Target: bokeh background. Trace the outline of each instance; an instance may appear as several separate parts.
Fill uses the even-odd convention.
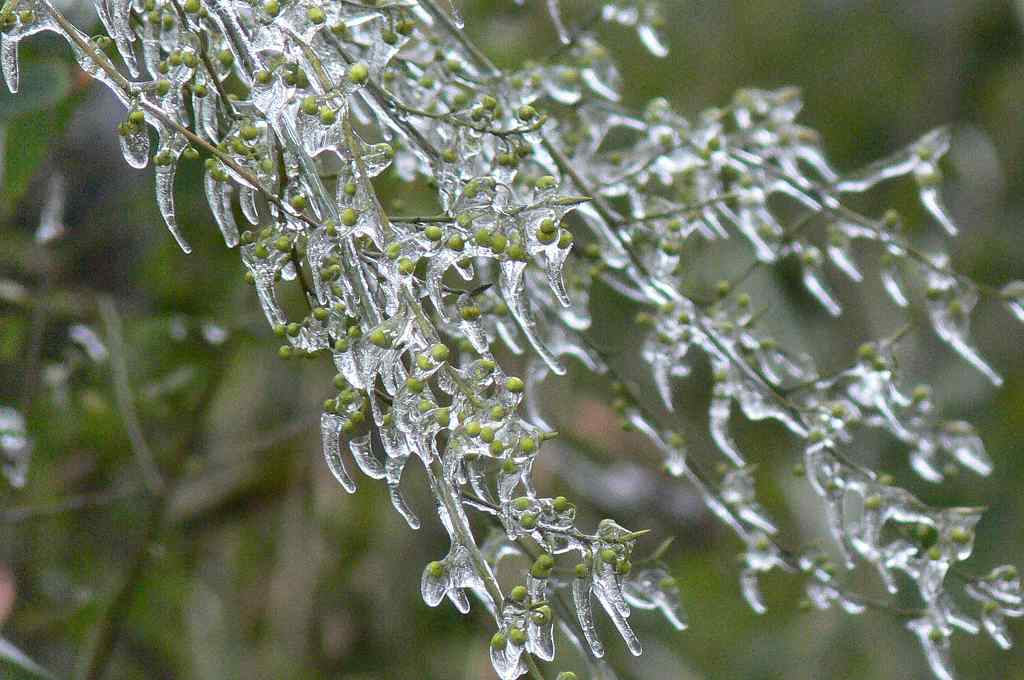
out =
[[[391,510],[381,485],[366,479],[353,497],[338,488],[321,459],[315,417],[332,373],[326,362],[281,363],[234,252],[225,249],[204,204],[199,163],[182,165],[177,184],[179,215],[196,253],[185,257],[165,233],[153,201],[152,173],[130,170],[119,157],[115,127],[123,113],[108,92],[82,78],[63,43],[43,36],[22,45],[24,94],[0,94],[0,402],[25,412],[34,449],[26,485],[17,490],[0,481],[0,634],[62,678],[82,674],[99,645],[112,645],[107,678],[491,679],[486,647],[490,626],[478,610],[465,618],[446,606],[429,610],[419,597],[420,570],[448,548],[442,529],[429,521],[415,533]],[[600,34],[620,59],[629,104],[663,95],[688,116],[729,101],[736,88],[797,85],[806,99],[804,122],[819,130],[837,167],[853,170],[941,124],[953,125],[954,145],[945,166],[947,203],[963,228],[952,246],[954,266],[993,286],[1024,277],[1024,1],[968,0],[712,2],[664,1],[672,54],[662,61],[648,56],[631,31],[603,27]],[[676,635],[656,616],[639,611],[632,617],[647,650],[639,660],[628,657],[606,625],[611,660],[623,679],[734,678],[931,678],[916,642],[899,618],[885,613],[800,612],[800,579],[775,574],[764,581],[769,613],[755,616],[738,594],[737,540],[710,517],[691,488],[662,478],[644,441],[618,429],[605,382],[576,370],[550,386],[543,407],[566,437],[544,454],[537,474],[545,490],[579,498],[591,522],[607,515],[676,539],[667,556],[681,585],[692,627]],[[923,330],[902,341],[900,355],[912,379],[930,381],[946,413],[976,422],[997,468],[989,479],[963,475],[938,488],[919,481],[910,470],[903,450],[882,439],[863,449],[863,462],[887,471],[929,503],[988,506],[971,567],[979,573],[1005,561],[1024,566],[1024,458],[1024,328],[995,304],[981,303],[975,317],[977,343],[1008,381],[995,391]],[[793,294],[770,319],[780,336],[808,346],[826,369],[848,362],[859,343],[898,327],[895,312],[874,283],[855,291],[832,279],[851,315],[836,325],[806,300],[785,270],[750,281],[752,286]],[[734,419],[733,427],[759,467],[759,494],[794,544],[827,543],[815,497],[789,471],[800,455],[780,429]],[[462,1],[468,31],[502,65],[550,51],[555,38],[540,2]],[[122,378],[129,384],[140,430],[160,465],[179,480],[164,512],[157,512],[140,482],[116,385]],[[1024,678],[1024,651],[1001,652],[987,638],[958,635],[953,646],[962,678]],[[597,292],[595,334],[627,368],[637,346],[626,330],[634,310],[605,288]],[[692,432],[694,456],[716,460],[706,435],[707,369],[700,368],[679,386],[679,418]],[[928,244],[927,227],[909,186],[885,186],[859,205],[873,215],[893,204]],[[404,484],[424,518],[432,515],[421,474],[410,472]],[[40,219],[59,197],[64,202],[49,242],[36,239]],[[100,30],[88,3],[64,5],[87,33]],[[592,2],[565,2],[569,22],[590,14]],[[726,278],[744,265],[729,254],[714,261]],[[108,356],[85,341],[79,323],[102,337]],[[568,652],[559,667],[581,669]],[[17,672],[0,664],[0,677],[17,677]]]

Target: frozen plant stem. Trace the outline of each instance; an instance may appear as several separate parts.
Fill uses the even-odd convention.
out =
[[[323,455],[344,490],[356,491],[347,454],[363,474],[386,484],[392,505],[414,529],[421,523],[401,492],[403,473],[410,460],[423,464],[450,546],[421,573],[421,594],[430,607],[447,600],[464,613],[471,594],[485,603],[496,621],[487,653],[500,680],[541,676],[538,663],[554,661],[554,611],[570,643],[597,659],[606,653],[594,613],[607,616],[632,654],[643,651],[629,621],[632,609],[657,609],[676,630],[686,628],[679,586],[660,557],[633,559],[642,535],[606,518],[584,531],[572,500],[538,494],[533,465],[553,436],[532,399],[544,379],[565,374],[567,356],[613,378],[629,374],[590,340],[591,298],[602,281],[637,306],[634,360],[648,371],[667,414],[673,412],[674,381],[690,374],[695,354],[711,365],[708,432],[723,458],[710,474],[690,456],[685,434],[621,378],[612,404],[626,428],[639,430],[659,452],[673,477],[687,477],[711,512],[742,541],[740,588],[755,612],[765,612],[757,579],[775,569],[795,574],[814,608],[885,608],[905,618],[939,679],[952,677],[947,644],[953,628],[987,632],[1003,647],[1009,643],[1003,620],[1024,611],[1019,581],[1009,566],[950,584],[945,577],[970,556],[979,509],[930,507],[854,457],[862,432],[881,429],[907,449],[914,471],[934,483],[960,466],[985,476],[993,467],[970,424],[941,419],[928,386],[905,387],[895,354],[899,334],[865,343],[847,365],[822,375],[801,346],[781,347],[767,329],[780,302],[770,290],[748,290],[751,273],[790,261],[805,291],[832,318],[844,313],[826,275],[830,266],[857,283],[874,272],[897,307],[909,307],[921,288],[929,324],[941,341],[994,382],[1001,380],[970,341],[970,314],[982,295],[1024,321],[1024,282],[997,290],[954,271],[949,254],[916,248],[897,213],[875,219],[846,208],[843,197],[906,175],[916,183],[923,208],[948,236],[957,232],[938,190],[950,133],[936,129],[884,160],[845,175],[832,169],[815,134],[795,120],[801,104],[795,90],[740,90],[732,101],[689,122],[658,99],[639,112],[622,105],[621,75],[591,26],[597,21],[634,30],[654,56],[665,56],[661,16],[653,0],[606,0],[570,32],[555,1],[544,2],[562,44],[545,59],[502,72],[466,35],[456,9],[437,3],[239,3],[235,0],[160,0],[140,14],[130,2],[97,7],[112,39],[85,37],[45,0],[17,0],[0,11],[4,78],[18,88],[17,42],[43,29],[65,36],[82,68],[113,90],[129,109],[118,129],[124,158],[136,169],[154,161],[160,216],[187,253],[173,203],[178,161],[206,158],[203,187],[227,247],[237,248],[283,358],[331,357],[332,389],[319,415]],[[806,479],[825,514],[842,563],[816,550],[785,549],[776,523],[756,499],[756,465],[729,432],[736,410],[751,420],[773,420],[788,429],[802,458],[794,473]],[[116,315],[109,300],[101,305],[114,351],[117,401],[149,492],[159,496],[164,487],[132,407]],[[749,264],[715,285],[713,298],[690,293],[706,275],[696,254],[733,236],[750,244]],[[378,196],[376,179],[386,172],[403,185],[421,184],[434,191],[438,214],[400,216]],[[923,607],[912,612],[848,591],[842,574],[860,565],[875,569],[889,592],[915,587]],[[518,551],[534,560],[505,594],[494,578],[500,558]],[[981,625],[948,608],[953,585],[979,604]],[[472,511],[501,524],[502,534],[479,545],[472,532]],[[498,341],[526,359],[514,374],[491,352]],[[300,291],[304,304],[287,310],[277,297],[286,286]],[[867,242],[880,257],[866,268],[854,242]]]

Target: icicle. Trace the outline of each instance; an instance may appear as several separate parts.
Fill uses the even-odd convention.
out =
[[[675,630],[680,631],[687,629],[686,616],[681,607],[678,586],[673,578],[663,568],[649,568],[638,571],[624,582],[624,594],[630,605],[643,609],[658,609]]]
[[[922,618],[914,619],[907,623],[907,627],[916,634],[921,644],[930,668],[938,680],[955,680],[955,676],[950,649],[950,632],[946,625],[934,620],[930,615]]]
[[[712,437],[719,449],[737,466],[742,466],[746,464],[728,430],[728,422],[731,415],[732,397],[724,379],[715,383],[709,411],[709,426]]]
[[[20,75],[17,46],[18,44],[18,38],[10,37],[6,34],[0,32],[0,65],[7,88],[13,94],[18,93]]]
[[[936,334],[966,361],[983,374],[997,387],[1002,385],[1003,379],[980,355],[968,340],[971,313],[977,301],[977,292],[972,288],[952,288],[945,276],[932,274],[929,280],[930,289],[927,304],[930,319]],[[938,264],[943,267],[946,261],[942,259]],[[944,294],[948,289],[952,294],[948,296]]]
[[[957,236],[958,230],[943,204],[939,191],[942,177],[941,173],[936,166],[931,163],[922,163],[913,171],[918,185],[920,200],[925,208],[950,236]]]
[[[822,280],[822,273],[821,268],[822,260],[820,251],[815,247],[802,244],[794,244],[795,251],[800,258],[802,269],[802,282],[805,288],[826,310],[830,315],[837,317],[841,315],[842,309]]]
[[[161,214],[168,229],[184,253],[191,253],[191,247],[185,239],[177,223],[174,201],[174,181],[177,162],[182,152],[187,145],[183,137],[164,128],[160,128],[160,144],[154,160],[156,167],[156,200]]]
[[[1024,281],[1013,281],[1002,288],[1001,293],[1005,305],[1017,320],[1024,322]]]
[[[587,641],[594,656],[600,658],[604,656],[604,647],[599,637],[593,617],[591,602],[591,584],[589,575],[585,577],[573,579],[572,588],[573,599],[580,627]]]
[[[321,437],[324,456],[333,475],[347,492],[352,493],[356,492],[356,485],[348,473],[343,462],[340,441],[343,422],[342,418],[334,414],[325,413],[321,414]]]
[[[571,38],[568,31],[563,22],[558,0],[546,0],[548,12],[551,18],[559,39],[562,44],[567,45],[571,43]]]
[[[239,232],[234,217],[231,201],[231,196],[233,185],[227,181],[218,181],[213,175],[212,170],[206,169],[204,177],[204,184],[209,206],[228,248],[232,248],[239,244]]]

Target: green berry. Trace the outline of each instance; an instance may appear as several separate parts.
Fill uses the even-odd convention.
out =
[[[525,644],[527,640],[527,635],[523,630],[517,627],[513,627],[509,629],[508,638],[514,645],[521,646]]]
[[[505,382],[505,388],[509,391],[515,393],[520,393],[524,390],[525,386],[524,382],[520,378],[512,376],[506,379]]]
[[[430,352],[431,352],[431,357],[437,362],[444,362],[450,357],[450,350],[446,345],[439,343],[432,345]]]
[[[363,63],[357,63],[350,66],[348,73],[349,78],[353,83],[362,84],[368,80],[369,74],[369,70],[367,65]]]
[[[336,112],[328,106],[321,106],[318,110],[319,118],[322,124],[327,125],[332,125],[337,120]]]
[[[518,586],[513,587],[509,594],[509,598],[517,602],[523,602],[527,598],[528,594],[527,588],[521,585],[516,585]]]
[[[445,568],[444,564],[438,561],[431,561],[427,566],[427,570],[428,574],[434,578],[439,578],[443,576],[445,572]]]
[[[950,533],[950,539],[955,543],[962,545],[969,543],[972,538],[972,533],[969,531],[961,527],[954,527]]]

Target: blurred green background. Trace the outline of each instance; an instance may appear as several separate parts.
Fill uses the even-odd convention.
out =
[[[446,537],[434,522],[422,475],[411,468],[404,485],[426,526],[413,533],[391,509],[381,484],[364,479],[356,496],[347,495],[335,484],[321,458],[315,417],[334,371],[325,362],[277,362],[274,342],[233,252],[225,249],[204,203],[200,163],[183,164],[177,183],[178,214],[196,253],[185,257],[165,233],[153,202],[152,171],[131,171],[120,158],[114,129],[123,112],[108,93],[83,79],[62,42],[42,36],[22,44],[24,94],[0,94],[0,404],[24,410],[35,445],[27,484],[19,490],[0,483],[0,634],[63,678],[80,672],[106,630],[114,644],[108,678],[491,679],[485,648],[491,626],[478,610],[465,618],[446,605],[430,610],[419,599],[420,570],[447,550]],[[672,53],[663,61],[648,56],[630,31],[604,26],[599,33],[620,60],[629,104],[663,95],[688,116],[729,101],[736,88],[797,85],[805,96],[804,123],[821,131],[835,166],[848,171],[900,147],[938,124],[952,124],[955,144],[945,165],[947,203],[963,228],[952,247],[954,266],[993,286],[1024,277],[1024,50],[1024,2],[973,0],[710,2],[664,1]],[[681,585],[692,628],[676,635],[656,616],[638,611],[632,619],[646,647],[644,657],[631,659],[605,625],[612,663],[625,680],[693,678],[931,678],[915,639],[894,616],[872,611],[860,616],[798,612],[799,579],[774,574],[764,581],[769,612],[757,617],[741,600],[737,579],[739,542],[710,517],[691,488],[661,478],[641,438],[619,432],[604,382],[575,370],[551,386],[543,407],[566,438],[546,451],[537,470],[543,490],[569,494],[588,507],[582,525],[609,514],[659,537],[677,537],[668,557]],[[1007,561],[1024,567],[1021,436],[1024,431],[1024,328],[991,303],[980,304],[975,316],[977,344],[1008,381],[996,392],[924,332],[913,333],[900,350],[912,379],[931,381],[947,414],[975,421],[997,468],[990,479],[964,475],[938,488],[912,474],[904,451],[886,442],[864,449],[863,462],[888,471],[928,503],[988,506],[971,567],[978,573]],[[855,291],[833,279],[852,315],[835,324],[798,293],[772,317],[778,335],[806,343],[826,369],[848,362],[860,341],[892,331],[898,317],[875,283]],[[819,506],[805,484],[788,473],[800,455],[779,428],[735,420],[734,429],[759,467],[759,494],[795,545],[824,539]],[[167,512],[157,516],[142,490],[114,385],[116,362],[94,361],[68,336],[75,324],[86,324],[110,342],[111,324],[124,326],[124,374],[135,396],[137,420],[161,467],[180,479]],[[462,2],[469,33],[506,66],[552,49],[554,38],[543,3]],[[1001,652],[987,638],[958,635],[953,645],[961,678],[1024,678],[1024,651]],[[679,385],[680,416],[693,433],[694,455],[716,461],[706,430],[707,374],[699,372]],[[634,310],[601,288],[596,335],[626,359],[633,348],[621,329]],[[885,187],[859,206],[873,215],[892,204],[907,213],[912,229],[925,223],[909,187]],[[63,236],[41,245],[34,236],[58,175],[64,185]],[[93,11],[83,3],[67,10],[88,33],[100,30]],[[750,285],[795,291],[784,270]],[[591,2],[565,2],[569,23],[590,15]],[[724,258],[722,278],[744,265]],[[581,669],[568,652],[559,667]]]

